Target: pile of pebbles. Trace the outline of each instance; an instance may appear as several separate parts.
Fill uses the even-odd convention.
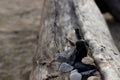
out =
[[[55,57],[55,61],[59,62],[60,63],[58,69],[60,71],[66,73],[70,73],[69,77],[70,79],[71,80],[100,80],[100,75],[99,77],[97,73],[99,73],[97,70],[96,65],[94,63],[93,57],[92,59],[88,54],[87,55],[88,51],[87,46],[85,45],[87,45],[85,40],[80,40],[76,42],[75,46],[66,51],[59,53],[57,53]]]

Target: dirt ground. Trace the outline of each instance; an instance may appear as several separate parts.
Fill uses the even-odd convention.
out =
[[[30,71],[32,68],[32,58],[35,51],[37,40],[37,36],[39,31],[40,23],[41,6],[39,5],[43,4],[41,2],[42,0],[4,0],[0,0],[0,80],[28,80],[29,75]],[[111,21],[107,21],[112,35],[116,44],[116,45],[120,51],[120,35],[119,37],[120,31],[120,23],[118,23]]]

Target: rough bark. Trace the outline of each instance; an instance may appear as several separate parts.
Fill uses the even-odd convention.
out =
[[[68,78],[68,74],[59,72],[56,70],[55,65],[51,63],[53,60],[56,53],[59,52],[66,50],[71,47],[68,40],[75,42],[79,39],[81,34],[76,34],[76,30],[79,30],[85,40],[87,40],[89,45],[90,45],[91,54],[90,54],[95,60],[95,61],[99,68],[101,73],[102,73],[103,77],[104,80],[119,80],[120,76],[120,67],[119,63],[120,59],[119,60],[120,55],[118,51],[115,46],[109,31],[105,22],[102,15],[96,6],[93,0],[43,0],[43,6],[42,10],[41,19],[40,23],[41,23],[39,36],[38,37],[38,46],[36,47],[36,51],[33,60],[34,65],[33,66],[33,70],[30,77],[30,80],[45,80],[43,79],[52,80],[69,80]]]

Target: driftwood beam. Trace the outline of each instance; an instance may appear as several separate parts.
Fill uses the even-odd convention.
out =
[[[54,64],[53,66],[50,64],[54,58],[55,54],[59,52],[61,52],[70,47],[69,41],[67,40],[70,40],[74,42],[78,41],[77,40],[75,32],[74,26],[76,26],[75,20],[74,22],[75,18],[72,12],[72,7],[69,3],[71,2],[68,0],[43,0],[43,7],[41,17],[41,23],[39,36],[38,45],[36,49],[36,50],[33,61],[34,63],[34,68],[31,74],[30,79],[33,80],[43,80],[47,78],[49,78],[51,80],[56,80],[56,79],[60,80],[64,80],[66,76],[62,72],[62,74],[57,71],[56,71]],[[59,75],[56,75],[57,74]],[[58,77],[55,77],[56,76]]]
[[[100,12],[96,6],[93,0],[74,0],[76,4],[77,7],[76,12],[79,18],[79,21],[80,19],[83,23],[85,25],[81,28],[83,32],[83,37],[84,35],[85,40],[87,40],[90,46],[92,53],[93,58],[95,59],[96,63],[99,66],[102,76],[103,74],[104,80],[119,80],[120,78],[120,63],[119,65],[120,60],[120,56],[119,52],[115,46],[112,38],[109,31],[104,19]]]
[[[91,54],[90,55],[94,58],[96,63],[99,68],[104,80],[119,80],[120,78],[120,64],[119,66],[120,59],[120,55],[116,47],[115,46],[111,36],[104,19],[102,15],[95,4],[93,0],[40,0],[43,1],[43,7],[41,10],[41,19],[40,23],[41,23],[38,39],[38,46],[36,47],[36,51],[33,60],[34,63],[33,70],[30,76],[30,80],[67,80],[65,79],[69,80],[68,75],[69,74],[59,72],[56,68],[57,66],[51,63],[54,59],[54,57],[56,53],[64,51],[71,47],[72,47],[69,42],[68,40],[75,42],[81,38],[80,36],[86,40],[87,40],[90,47]],[[80,34],[77,33],[82,33]]]

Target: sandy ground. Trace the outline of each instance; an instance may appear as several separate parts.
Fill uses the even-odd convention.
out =
[[[4,0],[0,0],[0,80],[28,80],[29,75],[30,71],[32,68],[32,58],[35,51],[37,40],[37,35],[39,31],[40,24],[41,4],[41,0]],[[120,35],[119,37],[120,31],[120,24],[115,22],[108,21],[109,27],[116,44],[116,45],[120,51]]]
[[[40,22],[41,6],[40,8],[41,2],[41,0],[4,0],[0,0],[0,80],[27,80],[29,74],[32,67],[32,58],[35,51],[36,44],[37,40],[37,35],[39,31]]]

